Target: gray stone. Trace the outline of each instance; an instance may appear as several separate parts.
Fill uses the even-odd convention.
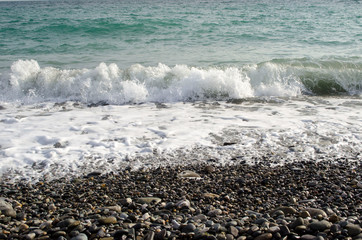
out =
[[[216,209],[209,211],[207,215],[213,217],[215,217],[222,214],[222,210],[220,209]]]
[[[290,234],[290,231],[288,227],[289,226],[283,225],[279,227],[280,229],[280,233],[282,236],[286,236],[286,235]]]
[[[341,226],[338,224],[333,224],[330,229],[332,233],[337,233],[341,232]]]
[[[237,228],[233,226],[230,226],[229,228],[229,232],[235,237],[237,237],[239,234],[239,232]]]
[[[139,198],[138,201],[139,203],[144,204],[152,204],[150,203],[156,204],[162,201],[160,200],[162,199],[155,197],[142,197],[144,198]]]
[[[292,207],[287,206],[283,206],[271,211],[270,214],[270,215],[274,215],[276,213],[274,212],[281,211],[286,215],[292,215],[296,213],[297,213],[296,209]]]
[[[273,233],[279,232],[280,231],[280,227],[278,226],[272,226],[274,227],[270,227],[268,230],[268,232]]]
[[[323,231],[327,229],[331,228],[332,224],[329,222],[325,220],[321,220],[323,221],[315,221],[313,222],[309,225],[310,229],[318,231]]]
[[[6,216],[15,218],[16,216],[16,211],[15,211],[10,203],[5,200],[8,200],[4,198],[0,198],[0,209],[2,213]]]
[[[194,224],[190,223],[188,224],[183,227],[182,227],[181,231],[185,233],[187,233],[194,232],[196,228]]]
[[[176,203],[177,208],[181,208],[185,207],[190,208],[191,204],[189,200],[180,200],[180,201]]]
[[[303,218],[299,217],[289,226],[293,229],[294,229],[298,226],[304,225],[304,221]]]
[[[76,223],[76,220],[69,218],[67,219],[66,219],[62,221],[61,221],[55,226],[62,228],[67,227],[74,223],[75,221]]]
[[[30,234],[26,234],[25,237],[26,240],[33,240],[36,236],[36,234],[34,233],[28,233]]]
[[[300,237],[300,240],[317,240],[317,237],[313,235],[307,234],[303,235]]]
[[[185,171],[184,171],[177,175],[180,177],[183,178],[190,178],[197,179],[201,179],[201,176],[195,172],[187,170]]]
[[[88,240],[88,238],[86,234],[82,233],[81,233],[76,236],[70,239],[73,240]]]
[[[354,236],[359,235],[361,232],[361,227],[358,225],[349,223],[349,224],[346,225],[346,229],[347,229],[349,235],[353,237]]]
[[[201,221],[202,222],[207,221],[207,216],[206,216],[203,214],[199,214],[195,216],[192,218],[194,221]]]
[[[325,211],[321,210],[322,209],[312,208],[308,208],[304,210],[308,211],[311,216],[311,217],[315,217],[319,215],[322,215],[323,218],[327,218],[328,217]]]

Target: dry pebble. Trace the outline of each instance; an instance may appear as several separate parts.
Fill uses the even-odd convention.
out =
[[[122,169],[117,172],[102,174],[96,171],[83,177],[71,179],[60,179],[35,183],[2,181],[0,191],[0,239],[37,239],[80,240],[97,239],[101,240],[128,239],[134,240],[147,239],[151,240],[164,239],[225,239],[230,240],[309,239],[361,239],[362,213],[361,168],[359,161],[337,160],[333,162],[298,162],[282,166],[272,167],[266,162],[264,164],[223,166],[213,165],[176,166],[134,171]]]

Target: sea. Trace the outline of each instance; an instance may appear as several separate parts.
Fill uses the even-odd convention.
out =
[[[362,1],[358,0],[136,0],[48,0],[7,1],[0,0],[0,176],[9,181],[38,181],[42,179],[67,178],[95,172],[104,173],[121,171],[126,168],[137,169],[165,166],[199,164],[229,165],[236,164],[267,164],[271,166],[299,161],[362,161]]]

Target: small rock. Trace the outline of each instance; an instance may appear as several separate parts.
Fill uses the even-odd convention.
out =
[[[272,213],[269,214],[274,215],[275,212],[280,210],[281,211],[286,215],[292,215],[296,213],[297,213],[296,209],[292,207],[290,207],[286,206],[288,207],[283,206],[285,207],[280,207],[270,212]]]
[[[120,213],[121,213],[122,209],[119,205],[114,205],[116,206],[108,206],[101,208],[104,209],[102,210],[107,209],[111,211],[114,211]]]
[[[306,218],[311,217],[310,213],[308,211],[304,210],[305,211],[300,212],[300,216],[303,218]]]
[[[329,221],[332,223],[336,223],[336,222],[340,221],[340,217],[338,217],[338,216],[334,214],[335,215],[333,215],[329,217]]]
[[[191,204],[189,200],[180,200],[180,201],[176,203],[176,207],[178,208],[182,208],[186,207],[189,208]]]
[[[178,175],[178,176],[182,178],[190,178],[201,179],[201,177],[198,173],[191,171],[187,170],[182,172]]]
[[[220,209],[216,209],[209,211],[207,215],[211,217],[215,217],[222,214],[222,210]]]
[[[16,217],[16,213],[11,204],[6,201],[8,199],[2,198],[0,198],[0,211],[6,216],[14,218]]]
[[[299,217],[289,226],[293,229],[294,229],[298,226],[304,225],[304,221],[303,218]]]
[[[326,213],[323,210],[315,208],[308,208],[304,210],[308,211],[311,216],[311,217],[315,217],[319,215],[322,215],[323,218],[327,218],[328,217]]]
[[[274,227],[270,227],[268,230],[268,232],[273,233],[279,232],[280,231],[280,227],[278,226],[272,226]]]
[[[318,221],[312,222],[309,226],[312,230],[321,231],[323,231],[330,228],[332,225],[331,223],[325,220],[321,220],[323,221]]]
[[[74,223],[76,220],[72,219],[73,218],[70,218],[66,219],[62,221],[58,222],[59,223],[55,226],[62,228],[67,227]]]
[[[361,227],[359,225],[348,223],[345,228],[347,229],[349,235],[352,236],[352,237],[357,235],[361,233]]]
[[[194,224],[190,223],[188,224],[183,227],[182,227],[181,231],[185,233],[187,233],[194,232],[196,228]]]
[[[338,224],[333,224],[330,229],[331,232],[333,233],[337,233],[341,232],[341,226]]]
[[[209,173],[213,173],[215,170],[215,168],[213,166],[209,165],[205,167],[205,172]]]
[[[110,217],[103,217],[99,219],[99,222],[102,224],[106,224],[104,225],[109,224],[113,224],[117,223],[117,219],[113,216],[108,216]]]
[[[207,216],[206,216],[203,214],[199,214],[197,215],[192,218],[195,222],[200,221],[202,222],[207,221]]]
[[[139,198],[138,201],[139,203],[144,204],[152,204],[150,203],[156,204],[162,201],[160,200],[162,199],[155,197],[142,197],[144,198]]]
[[[81,233],[76,236],[70,239],[73,240],[88,240],[88,238],[86,234],[82,233]]]
[[[300,237],[300,240],[317,240],[317,237],[313,235],[307,234],[303,235]]]
[[[262,234],[256,237],[255,240],[268,240],[272,238],[274,236],[270,233],[266,233]]]
[[[239,234],[239,232],[237,228],[233,226],[230,226],[229,228],[229,232],[235,237],[237,237]]]
[[[34,233],[28,233],[30,234],[26,234],[25,237],[26,240],[31,240],[35,238],[36,236],[36,234]]]
[[[206,198],[211,198],[211,199],[215,198],[219,198],[220,196],[216,194],[210,193],[205,193],[202,195]]]
[[[290,231],[288,227],[289,226],[283,225],[279,227],[280,229],[280,233],[282,236],[286,236],[286,235],[290,234]]]

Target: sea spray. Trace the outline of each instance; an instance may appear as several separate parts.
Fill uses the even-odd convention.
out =
[[[1,74],[1,85],[2,101],[21,101],[25,99],[30,102],[45,101],[77,101],[88,103],[106,102],[110,104],[119,104],[149,102],[169,102],[207,100],[224,100],[251,97],[273,96],[292,97],[304,95],[360,95],[362,87],[362,64],[359,59],[352,61],[340,60],[290,59],[292,60],[274,60],[257,64],[251,64],[239,66],[225,66],[195,67],[183,65],[168,66],[160,63],[156,66],[145,66],[137,64],[121,70],[115,63],[110,64],[100,63],[95,69],[62,69],[51,67],[41,67],[36,60],[18,60],[12,64],[10,73]]]

